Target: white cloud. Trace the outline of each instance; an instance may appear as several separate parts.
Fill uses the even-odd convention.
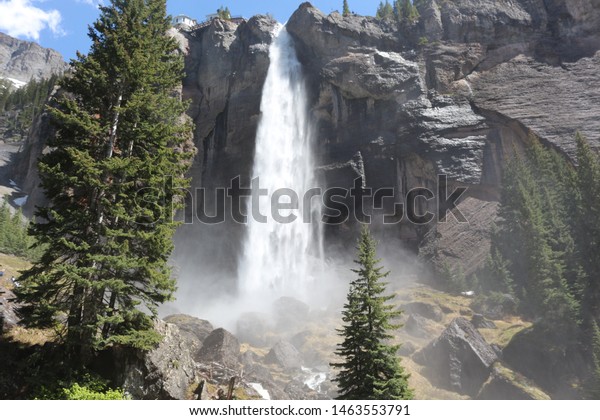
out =
[[[55,10],[44,10],[34,5],[32,0],[0,0],[0,31],[5,32],[9,35],[15,37],[24,37],[39,40],[39,36],[41,31],[48,28],[52,33],[60,35],[64,33],[61,27],[61,15],[59,11]]]
[[[97,8],[99,5],[103,5],[103,0],[76,0],[77,2],[86,4]]]

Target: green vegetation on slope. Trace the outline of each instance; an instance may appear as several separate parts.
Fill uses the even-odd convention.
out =
[[[48,98],[58,81],[58,77],[54,76],[48,79],[32,80],[26,85],[18,89],[12,89],[9,82],[2,80],[0,83],[0,133],[4,139],[8,139],[21,140],[26,136],[35,118],[42,112]]]
[[[4,202],[0,208],[0,252],[3,253],[24,257],[31,261],[37,260],[42,253],[42,249],[38,247],[34,247],[34,241],[32,237],[27,234],[29,223],[23,216],[20,209],[17,212],[11,213],[8,203]]]
[[[582,354],[588,354],[591,376],[600,376],[592,356],[595,332],[594,327],[600,320],[600,261],[600,159],[582,136],[576,135],[578,166],[573,167],[558,153],[542,146],[534,137],[524,156],[514,156],[505,169],[497,230],[493,236],[491,254],[480,277],[482,291],[512,294],[517,299],[519,312],[537,321],[535,326],[562,342],[574,343]],[[597,383],[593,377],[588,383]],[[561,331],[560,337],[555,331]]]

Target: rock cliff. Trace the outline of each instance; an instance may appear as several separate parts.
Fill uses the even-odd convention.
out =
[[[300,61],[304,67],[317,136],[319,172],[326,186],[350,187],[357,176],[366,188],[392,187],[399,198],[415,187],[427,187],[437,192],[438,175],[447,175],[447,187],[467,186],[462,205],[470,223],[444,223],[422,227],[405,221],[385,229],[434,262],[448,260],[453,265],[463,260],[467,274],[486,257],[490,227],[495,215],[503,162],[515,151],[521,151],[532,132],[546,144],[573,158],[575,131],[580,130],[596,148],[600,145],[600,82],[597,76],[600,63],[600,4],[593,0],[426,0],[419,3],[420,20],[408,27],[370,17],[327,14],[304,2],[288,20],[287,31],[293,36]],[[190,173],[194,187],[227,187],[237,175],[247,179],[252,167],[255,135],[260,116],[261,91],[269,64],[268,50],[276,23],[267,16],[256,16],[241,23],[215,19],[208,25],[192,32],[173,31],[186,58],[186,75],[183,86],[183,97],[191,100],[190,115],[196,124],[195,141],[198,152]],[[190,275],[196,276],[195,264],[202,253],[208,266],[213,263],[234,277],[242,226],[228,222],[207,232],[200,223],[182,226],[177,237],[179,261],[195,261]],[[345,242],[353,233],[347,226],[328,227],[327,240]],[[436,210],[435,200],[421,201],[419,212]],[[210,238],[211,247],[199,249],[195,240],[201,235]],[[190,218],[197,209],[189,202],[185,215]],[[221,278],[213,282],[227,288],[233,285]],[[391,212],[392,200],[384,200],[384,212]],[[31,154],[39,153],[43,147],[30,147]]]
[[[395,235],[435,260],[448,259],[453,264],[475,247],[478,254],[468,261],[466,269],[481,262],[486,252],[490,221],[494,218],[503,161],[527,144],[530,133],[573,158],[575,131],[580,130],[596,146],[600,145],[600,124],[595,116],[600,112],[600,82],[596,76],[600,61],[599,5],[591,0],[510,0],[499,2],[485,0],[421,1],[419,21],[412,27],[398,27],[394,22],[359,16],[326,15],[308,3],[303,3],[287,22],[287,29],[295,39],[298,56],[304,66],[310,92],[311,110],[317,129],[318,163],[325,186],[352,187],[354,178],[361,177],[363,185],[371,188],[392,187],[400,198],[414,187],[427,187],[437,191],[437,175],[448,175],[448,188],[467,186],[465,213],[476,213],[485,208],[485,217],[475,217],[470,224],[440,224],[435,228],[403,222],[393,227]],[[200,152],[191,174],[196,185],[227,186],[231,177],[249,175],[252,162],[261,88],[268,66],[268,46],[275,23],[264,17],[255,17],[240,25],[216,20],[210,26],[191,34],[182,34],[186,42],[188,71],[183,93],[193,100],[192,115],[197,124],[196,143]],[[239,229],[233,231],[224,245],[234,264]],[[328,230],[328,240],[346,240],[344,226]],[[419,210],[437,210],[431,201]]]
[[[53,74],[61,74],[68,68],[60,53],[54,50],[41,47],[38,43],[25,41],[14,38],[0,32],[0,78],[10,78],[25,83],[33,78],[36,79],[47,78]]]

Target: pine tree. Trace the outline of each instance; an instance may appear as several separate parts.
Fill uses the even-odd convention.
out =
[[[596,321],[600,320],[600,261],[598,257],[600,253],[600,157],[592,151],[586,139],[579,132],[576,137],[578,163],[576,179],[577,192],[575,217],[576,245],[583,269],[585,274],[582,283],[585,318]]]
[[[596,400],[600,399],[600,329],[597,323],[593,321],[592,328],[592,341],[591,339],[592,347],[592,372],[589,386],[588,387],[588,398]]]
[[[408,384],[409,375],[405,373],[396,354],[399,346],[387,344],[393,337],[389,332],[400,327],[398,324],[391,324],[392,320],[401,314],[393,309],[393,305],[385,304],[392,299],[394,295],[385,295],[386,283],[382,281],[390,272],[383,272],[383,267],[378,266],[380,260],[376,258],[376,245],[366,225],[362,230],[357,248],[358,254],[357,264],[360,268],[351,270],[358,275],[357,279],[351,282],[346,304],[342,313],[344,325],[338,332],[343,339],[336,352],[345,361],[331,365],[340,370],[335,380],[338,384],[340,391],[339,399],[362,400],[377,400],[410,399],[414,395]]]
[[[345,0],[343,2],[343,13],[342,11],[343,16],[350,16],[351,12],[349,7],[348,2],[349,1]]]
[[[226,20],[230,20],[231,18],[231,14],[229,9],[230,8],[221,6],[217,11],[217,14],[220,19]]]
[[[381,2],[380,3],[377,10],[376,14],[376,18],[381,20],[388,19],[393,19],[394,17],[394,10],[392,6],[389,2],[390,1],[386,0],[385,3]]]
[[[576,280],[568,277],[577,271],[567,269],[572,260],[573,242],[568,227],[564,222],[566,211],[564,205],[566,200],[555,191],[565,190],[556,186],[564,181],[559,179],[560,171],[555,167],[560,161],[554,156],[555,152],[546,149],[533,137],[524,157],[516,156],[509,162],[504,172],[501,202],[499,210],[499,228],[493,239],[492,248],[498,252],[497,258],[502,270],[508,269],[512,283],[512,287],[526,314],[539,318],[541,322],[547,325],[559,323],[564,326],[573,324],[578,318],[579,303],[576,298]]]
[[[393,6],[394,15],[397,21],[401,24],[408,25],[413,23],[417,21],[419,17],[419,13],[416,7],[411,0],[395,0]]]
[[[61,85],[69,94],[60,98],[50,112],[57,131],[55,138],[49,141],[50,152],[40,159],[39,166],[42,187],[50,201],[49,205],[38,209],[31,232],[39,243],[48,245],[39,261],[23,275],[19,297],[24,306],[24,321],[33,326],[54,326],[61,313],[67,314],[66,341],[71,354],[84,364],[89,360],[94,351],[116,343],[147,349],[160,339],[151,327],[157,305],[171,298],[176,286],[166,262],[173,247],[171,240],[175,226],[171,216],[177,204],[176,191],[188,184],[183,176],[189,165],[190,154],[185,145],[191,136],[191,127],[182,117],[186,106],[174,92],[182,79],[183,63],[175,41],[166,34],[170,26],[164,0],[112,0],[110,6],[100,7],[100,17],[89,30],[92,46],[89,54],[72,61],[73,75]]]

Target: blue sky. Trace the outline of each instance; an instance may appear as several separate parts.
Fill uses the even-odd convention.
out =
[[[67,60],[74,57],[77,50],[86,53],[88,49],[87,26],[95,20],[98,14],[97,6],[100,1],[108,4],[109,0],[0,0],[0,31],[20,39],[35,41],[46,47],[58,50]],[[301,0],[269,0],[263,1],[239,0],[167,0],[169,14],[175,15],[182,13],[202,21],[207,14],[214,13],[221,5],[228,6],[233,15],[240,15],[247,18],[257,14],[271,13],[276,19],[282,22],[286,21],[302,2]],[[374,15],[380,0],[349,0],[350,9],[361,15]],[[343,0],[313,0],[311,3],[326,13],[336,10],[341,10]]]

